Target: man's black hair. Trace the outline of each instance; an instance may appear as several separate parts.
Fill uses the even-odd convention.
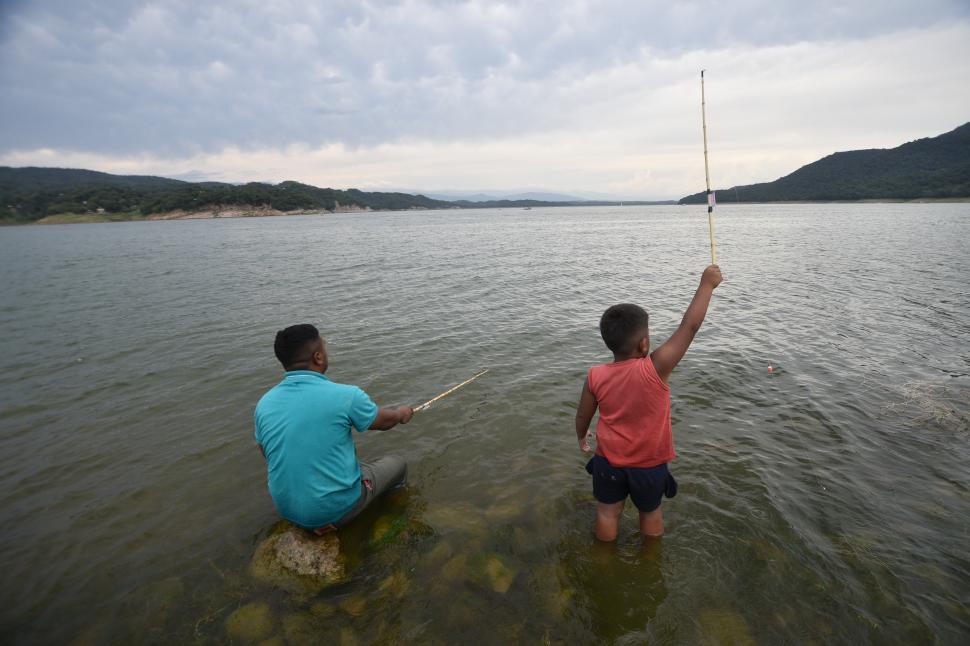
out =
[[[631,352],[634,346],[648,329],[648,313],[642,308],[634,304],[620,304],[609,307],[600,318],[600,329],[601,335],[608,348],[615,354],[625,354]]]
[[[311,345],[321,338],[317,328],[310,324],[298,324],[286,328],[277,332],[274,345],[274,353],[285,369],[297,362],[309,359]]]

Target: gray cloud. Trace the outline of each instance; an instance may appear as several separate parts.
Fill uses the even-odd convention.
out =
[[[44,148],[124,155],[144,153],[173,158],[226,149],[254,150],[298,144],[311,146],[340,143],[352,148],[411,139],[440,141],[522,135],[570,127],[582,112],[576,90],[585,80],[640,61],[646,55],[656,60],[675,59],[691,51],[733,47],[761,47],[809,41],[850,40],[969,18],[970,9],[964,1],[850,3],[760,2],[698,2],[544,1],[515,3],[422,1],[382,2],[209,1],[124,2],[63,1],[59,2],[5,2],[0,7],[0,152]],[[675,82],[656,71],[658,81]]]

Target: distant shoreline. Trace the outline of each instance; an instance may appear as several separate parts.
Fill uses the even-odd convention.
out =
[[[9,220],[0,220],[0,226],[70,224],[180,220],[189,220],[307,215],[329,215],[341,213],[366,213],[379,212],[367,207],[338,205],[336,210],[314,209],[282,211],[268,207],[249,207],[237,205],[212,206],[198,211],[177,210],[147,215],[135,213],[69,213],[50,215],[35,221],[24,222]],[[914,204],[937,203],[970,203],[970,197],[950,198],[886,199],[807,201],[738,202],[722,201],[719,206],[746,205],[834,204]],[[409,209],[389,212],[403,212],[419,210],[469,210],[476,207],[464,207],[459,209]],[[632,206],[704,206],[696,204],[665,204],[645,205],[641,204]],[[546,208],[578,207],[583,204],[550,205]],[[485,208],[523,209],[511,206],[507,207],[480,207]]]
[[[22,224],[65,224],[175,220],[186,220],[261,217],[272,217],[292,215],[326,215],[340,213],[372,212],[372,209],[353,205],[345,206],[338,204],[336,209],[332,211],[324,209],[301,209],[290,211],[282,211],[268,207],[253,207],[242,205],[226,205],[212,206],[193,211],[180,209],[146,215],[135,213],[87,213],[83,214],[69,213],[50,215],[33,222],[26,222]]]

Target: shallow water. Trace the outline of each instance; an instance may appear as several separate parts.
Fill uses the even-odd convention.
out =
[[[585,369],[608,358],[596,328],[600,312],[614,302],[634,301],[651,311],[652,338],[659,343],[674,329],[709,258],[704,208],[642,207],[400,213],[0,228],[0,640],[6,643],[224,642],[227,616],[248,603],[267,603],[272,612],[262,634],[300,642],[381,643],[965,643],[970,633],[970,226],[970,205],[722,206],[718,218],[719,260],[725,276],[700,335],[672,379],[678,497],[664,503],[667,536],[642,545],[629,508],[616,546],[597,545],[591,536],[593,498],[571,424]],[[277,328],[301,321],[317,323],[329,341],[332,379],[361,385],[380,403],[419,403],[488,365],[492,372],[399,429],[357,437],[361,458],[399,453],[410,461],[410,490],[369,512],[341,538],[356,567],[352,581],[307,599],[260,586],[246,572],[252,552],[276,520],[250,426],[253,404],[280,376],[270,347]],[[375,537],[402,519],[434,530]]]

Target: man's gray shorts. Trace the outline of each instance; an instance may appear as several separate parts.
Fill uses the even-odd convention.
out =
[[[353,519],[382,494],[406,483],[407,465],[404,459],[396,456],[385,456],[373,461],[360,463],[362,481],[361,486],[361,495],[354,507],[336,523],[336,527],[342,527]]]

